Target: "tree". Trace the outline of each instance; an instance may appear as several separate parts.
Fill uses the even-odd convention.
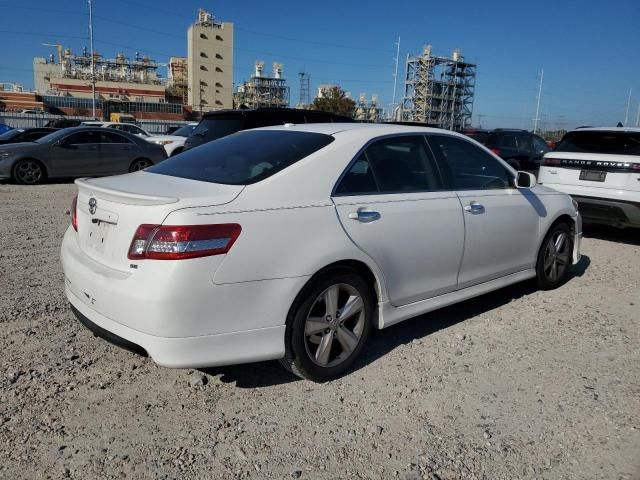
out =
[[[352,116],[355,106],[355,102],[346,96],[344,91],[340,87],[336,86],[325,92],[322,98],[319,97],[315,98],[311,106],[315,110],[323,111],[348,116]]]

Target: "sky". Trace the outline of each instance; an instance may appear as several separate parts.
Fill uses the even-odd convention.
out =
[[[454,48],[460,49],[466,60],[478,64],[472,126],[532,128],[541,73],[544,69],[539,119],[545,129],[570,128],[580,125],[613,125],[624,120],[631,88],[631,98],[627,125],[635,124],[640,102],[640,0],[528,1],[392,1],[371,0],[366,2],[324,0],[320,2],[299,1],[173,0],[93,0],[95,50],[110,58],[120,51],[133,58],[137,50],[165,64],[170,56],[186,56],[188,26],[195,20],[198,8],[205,8],[219,20],[235,23],[234,80],[235,85],[250,77],[255,60],[263,60],[269,73],[273,62],[282,63],[291,89],[291,105],[297,104],[299,96],[299,71],[310,75],[312,94],[321,83],[337,83],[356,98],[362,93],[377,94],[385,109],[392,103],[396,52],[394,44],[400,37],[400,47],[396,101],[402,99],[406,56],[421,54],[424,44],[432,44],[434,55],[450,56]],[[18,82],[33,89],[32,58],[54,52],[41,43],[61,43],[79,53],[88,43],[87,0],[0,0],[0,82]]]

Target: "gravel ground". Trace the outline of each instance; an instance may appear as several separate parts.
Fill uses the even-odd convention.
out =
[[[94,337],[75,320],[64,297],[58,246],[69,221],[65,214],[75,190],[71,183],[36,187],[0,185],[0,478],[290,478],[511,479],[515,478],[618,479],[640,478],[640,234],[636,231],[586,230],[581,264],[573,267],[571,281],[554,292],[539,292],[523,283],[374,333],[356,370],[342,379],[321,385],[295,379],[273,362],[203,370],[169,370]]]

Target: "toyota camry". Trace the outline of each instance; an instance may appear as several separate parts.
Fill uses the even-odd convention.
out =
[[[393,125],[341,124],[283,125],[245,131],[208,143],[139,172],[111,177],[77,180],[78,191],[61,251],[67,297],[77,318],[95,333],[119,345],[151,356],[156,363],[170,367],[201,367],[276,359],[295,374],[318,382],[345,375],[364,348],[371,329],[382,329],[404,320],[523,280],[534,279],[540,289],[554,289],[566,281],[571,264],[580,260],[581,218],[570,196],[536,184],[535,175],[516,171],[480,144],[464,136],[439,129]]]

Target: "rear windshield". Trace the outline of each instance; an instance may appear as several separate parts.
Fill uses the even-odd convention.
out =
[[[630,132],[588,131],[577,131],[567,133],[553,151],[562,152],[596,153],[609,154],[634,155],[640,155],[640,133]]]
[[[331,143],[335,139],[328,135],[306,132],[274,130],[264,130],[260,131],[243,131],[205,144],[199,147],[185,151],[178,156],[170,158],[145,170],[149,172],[208,182],[235,185],[244,185],[258,182],[280,171]]]
[[[245,119],[244,115],[216,115],[208,118],[203,118],[193,131],[191,135],[203,141],[209,141],[218,139],[239,131],[242,129]]]

